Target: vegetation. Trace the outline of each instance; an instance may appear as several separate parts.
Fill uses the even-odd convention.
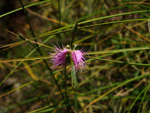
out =
[[[150,6],[150,2],[145,0],[73,0],[32,0],[28,1],[24,0],[2,0],[0,6],[0,78],[0,112],[5,113],[20,113],[24,112],[31,113],[70,113],[74,112],[83,113],[146,113],[150,112],[150,96],[150,92],[149,88],[150,84],[150,62],[149,58],[150,40],[150,25],[149,20]],[[86,61],[82,59],[86,64],[85,69],[79,69],[77,72],[73,67],[75,66],[68,53],[66,56],[66,64],[64,67],[52,68],[53,64],[49,61],[52,57],[50,53],[53,53],[56,45],[58,48],[58,44],[61,48],[66,47],[74,48],[77,44],[76,50],[81,50],[82,47],[85,48],[84,52],[87,52]]]

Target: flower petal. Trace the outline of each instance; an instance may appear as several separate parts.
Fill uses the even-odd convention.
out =
[[[69,52],[68,49],[65,48],[61,49],[60,47],[56,47],[56,45],[54,50],[52,50],[56,53],[52,53],[50,54],[52,57],[51,61],[53,64],[53,68],[55,68],[59,66],[65,66],[65,57],[68,52]]]
[[[85,60],[86,60],[84,56],[82,55],[86,54],[82,52],[84,51],[79,50],[76,50],[72,51],[72,58],[75,66],[75,70],[81,69],[81,70],[85,68]]]

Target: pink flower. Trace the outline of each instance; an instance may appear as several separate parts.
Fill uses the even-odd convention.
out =
[[[83,70],[81,69],[85,69],[86,64],[85,63],[86,59],[85,59],[84,55],[88,53],[84,52],[84,49],[78,50],[74,50],[68,49],[64,47],[63,48],[62,50],[59,46],[57,48],[55,45],[54,53],[50,53],[51,57],[52,57],[51,59],[51,63],[53,63],[53,67],[51,68],[57,68],[59,66],[61,67],[66,65],[65,60],[66,62],[66,54],[68,53],[72,53],[70,54],[74,64],[74,70],[76,70],[76,71],[80,69]]]
[[[74,67],[76,71],[80,69],[83,70],[81,69],[85,69],[86,64],[85,66],[85,60],[86,60],[84,56],[83,55],[87,54],[82,51],[84,50],[73,50],[72,53],[72,57],[75,67]]]
[[[67,49],[63,47],[63,49],[59,48],[61,47],[56,47],[56,45],[54,50],[52,50],[56,53],[50,53],[51,57],[52,57],[51,62],[53,63],[53,67],[51,68],[55,68],[59,66],[65,66],[66,62],[65,64],[65,58],[67,53],[69,52],[68,49]]]

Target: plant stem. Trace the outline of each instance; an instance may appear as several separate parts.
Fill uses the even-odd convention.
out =
[[[137,113],[140,113],[143,102],[148,90],[150,85],[150,81],[146,88],[143,98],[142,98],[140,106]]]
[[[66,100],[66,104],[69,104],[69,99],[67,91],[67,78],[68,80],[66,70],[66,65],[64,68],[64,74],[65,86],[65,92]],[[68,113],[69,113],[70,108],[70,104],[68,107],[67,105],[67,109]]]
[[[56,80],[52,71],[48,65],[47,61],[44,59],[43,60],[47,68],[51,74],[53,79],[54,79],[54,81],[58,89],[61,94],[62,97],[65,101],[65,99],[61,90],[60,86],[58,84],[57,80]],[[22,2],[22,0],[20,0],[21,5],[23,9],[26,16],[27,21],[30,27],[30,29],[33,37],[34,39],[35,35],[34,33],[31,25],[26,11]],[[39,47],[37,43],[36,46],[37,47],[34,46],[36,49],[38,53],[42,56],[43,56],[42,52],[41,52]],[[35,41],[37,42],[36,38]]]
[[[6,76],[0,83],[0,86],[7,80],[9,76],[13,74],[16,69],[25,61],[23,60],[17,64]],[[27,58],[36,51],[36,48],[32,50],[25,58]],[[54,35],[50,37],[49,37],[45,40],[41,43],[43,44],[46,43],[49,39],[53,37]],[[40,45],[39,44],[39,46],[40,46]]]
[[[59,24],[58,28],[61,28],[61,9],[60,0],[57,0],[58,4],[58,8],[59,12],[58,10],[59,14],[59,18],[58,16]],[[59,45],[61,45],[61,35],[59,34],[55,35],[57,36],[59,41]]]
[[[72,32],[72,38],[71,43],[70,46],[71,44],[71,49],[73,49],[73,42],[75,37],[77,33],[78,28],[78,24],[77,21],[73,27]]]
[[[146,89],[147,87],[143,89],[134,101],[130,107],[127,113],[131,113],[130,112],[133,107],[135,103],[142,94]]]
[[[57,0],[58,2],[59,14],[59,27],[61,27],[61,11],[60,0]]]
[[[75,103],[75,113],[77,113],[77,96],[76,91],[77,89],[75,87],[74,91]]]

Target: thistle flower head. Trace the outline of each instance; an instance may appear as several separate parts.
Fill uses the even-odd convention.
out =
[[[65,64],[65,58],[67,53],[69,52],[68,49],[67,49],[63,47],[63,49],[59,48],[61,47],[56,47],[56,45],[54,51],[53,49],[54,53],[50,53],[51,57],[52,57],[51,61],[53,64],[53,68],[55,68],[59,66],[65,66],[66,62]]]

